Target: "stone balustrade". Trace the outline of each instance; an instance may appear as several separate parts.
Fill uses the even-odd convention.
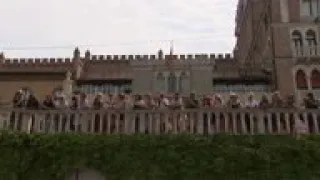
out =
[[[225,109],[207,109],[185,110],[144,110],[138,111],[100,110],[102,111],[88,110],[75,111],[67,110],[34,110],[12,109],[0,109],[0,127],[4,130],[10,130],[31,133],[46,133],[69,132],[94,133],[105,133],[109,134],[120,133],[130,134],[135,133],[147,133],[151,134],[172,133],[211,134],[221,133],[242,134],[291,134],[295,132],[296,127],[304,127],[308,133],[319,133],[319,128],[320,112],[315,110],[275,109],[261,110],[263,109],[240,109],[236,110],[223,108]]]
[[[294,57],[319,57],[320,55],[320,46],[316,45],[312,45],[310,46],[298,46],[294,48],[293,53]]]

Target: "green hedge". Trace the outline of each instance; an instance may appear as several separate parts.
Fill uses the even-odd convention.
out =
[[[212,137],[205,137],[186,135],[165,135],[161,136],[141,135],[100,135],[66,134],[54,135],[44,134],[32,135],[12,133],[2,133],[0,141],[1,146],[0,155],[0,180],[51,180],[62,179],[71,168],[84,167],[96,170],[113,180],[123,179],[150,180],[196,180],[200,179],[207,180],[216,179],[231,180],[235,179],[239,180],[252,179],[266,180],[301,179],[305,180],[320,179],[320,138],[314,136],[298,141],[289,136],[236,136],[220,135]]]

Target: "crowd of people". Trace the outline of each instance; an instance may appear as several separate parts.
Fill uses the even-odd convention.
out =
[[[14,108],[24,108],[36,110],[39,109],[64,109],[68,108],[72,110],[81,109],[92,109],[96,110],[107,109],[122,109],[145,110],[149,110],[161,108],[165,108],[175,110],[189,109],[206,108],[264,108],[298,108],[302,107],[308,109],[315,109],[320,107],[320,103],[319,102],[312,93],[308,93],[304,99],[303,103],[296,102],[296,98],[292,95],[282,98],[279,92],[274,92],[269,100],[268,95],[262,95],[262,99],[256,99],[254,93],[248,93],[247,97],[245,101],[240,100],[240,97],[235,93],[231,93],[227,99],[223,99],[219,94],[210,94],[199,97],[194,93],[190,93],[189,97],[184,97],[178,93],[171,94],[160,94],[156,95],[148,94],[143,95],[130,93],[116,94],[106,94],[98,93],[91,101],[85,93],[75,93],[67,98],[63,93],[59,93],[52,95],[47,95],[44,100],[37,99],[35,95],[21,90],[16,92],[12,103]]]
[[[240,97],[235,93],[231,93],[227,99],[223,99],[219,94],[210,94],[199,97],[194,93],[190,93],[189,97],[185,97],[178,93],[171,94],[160,94],[156,95],[148,94],[144,95],[128,93],[120,94],[103,94],[99,93],[92,98],[84,93],[74,93],[70,96],[67,96],[63,93],[58,93],[51,95],[47,95],[43,101],[37,99],[35,95],[22,90],[16,92],[12,102],[14,108],[23,108],[33,110],[84,110],[88,109],[97,110],[106,110],[107,114],[109,110],[145,110],[168,109],[173,110],[196,109],[204,108],[208,109],[221,108],[235,109],[244,108],[258,108],[262,109],[275,108],[295,108],[316,109],[320,107],[319,99],[318,101],[311,92],[307,94],[302,103],[296,102],[296,98],[292,95],[282,98],[279,92],[273,93],[269,99],[267,95],[262,95],[261,99],[257,99],[254,93],[248,93],[246,100],[242,101]],[[115,117],[114,113],[109,117],[102,115],[95,115],[94,119],[95,123],[95,131],[100,130],[99,123],[102,120],[103,132],[109,127],[113,132],[116,128]],[[63,116],[63,129],[66,128],[67,117],[62,114],[53,116],[55,129],[58,129],[59,123],[59,117]],[[12,127],[18,116],[18,127],[22,121],[22,115],[18,113],[11,113],[10,123]],[[221,121],[220,125],[223,125],[222,121],[229,119],[223,115],[218,118],[212,113],[212,121]],[[313,117],[308,115],[307,119],[300,117],[301,119],[305,119],[307,124],[311,127],[315,126],[313,123]],[[170,115],[168,122],[161,123],[161,132],[166,125],[172,126],[172,118]],[[69,129],[75,130],[76,128],[74,115],[72,115]],[[250,122],[250,118],[247,113],[245,117],[245,122],[248,128],[253,128]],[[193,116],[188,115],[186,116],[179,116],[180,121],[185,122]],[[124,128],[124,113],[120,113],[120,126]],[[277,119],[275,115],[272,115],[272,126],[277,127]],[[294,129],[294,118],[290,114],[290,129]],[[280,119],[281,127],[285,127],[284,117],[281,114]],[[50,121],[50,115],[45,115],[45,121]],[[268,127],[267,117],[264,117],[265,127]],[[106,121],[111,119],[111,124],[107,126]],[[204,114],[203,118],[208,120],[208,114]],[[231,119],[228,127],[233,127]],[[241,130],[241,125],[237,122],[237,127]],[[141,117],[138,116],[134,118],[139,121]],[[164,120],[164,116],[160,116],[160,121]],[[147,114],[148,118],[156,118],[148,115]],[[31,116],[34,122],[35,116]],[[306,125],[301,126],[305,130]],[[226,127],[221,128],[227,131]],[[235,118],[240,119],[238,115]],[[205,127],[210,125],[204,124]],[[91,121],[89,117],[88,122]],[[194,120],[198,119],[194,117]]]

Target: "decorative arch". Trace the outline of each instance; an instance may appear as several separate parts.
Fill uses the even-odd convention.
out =
[[[310,78],[312,89],[320,89],[320,71],[317,69],[313,69],[311,72],[311,78],[310,76],[311,80]]]
[[[187,73],[186,72],[182,72],[180,76],[179,90],[181,93],[186,92],[188,92],[190,88],[190,79]]]
[[[295,30],[291,33],[291,37],[293,42],[295,46],[301,46],[303,45],[302,34],[299,30]]]
[[[291,37],[294,50],[296,55],[303,55],[303,41],[302,34],[299,30],[295,30],[291,33]]]
[[[176,85],[177,79],[175,73],[171,72],[168,77],[168,91],[174,93],[172,92],[176,92],[176,87],[177,83]]]
[[[307,30],[305,35],[306,39],[306,42],[307,40],[309,46],[314,45],[318,44],[317,43],[316,38],[317,40],[316,33],[314,30],[310,29],[308,30]]]
[[[302,69],[300,69],[296,72],[295,76],[296,84],[297,89],[304,89],[302,90],[308,89],[308,86],[306,74]]]
[[[162,92],[165,91],[165,77],[163,73],[161,72],[157,73],[156,72],[155,81],[155,88],[158,92]]]

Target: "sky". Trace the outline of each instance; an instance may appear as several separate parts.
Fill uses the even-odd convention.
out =
[[[0,51],[3,51],[7,58],[20,57],[70,57],[74,48],[78,45],[83,56],[85,50],[89,49],[92,54],[102,55],[113,54],[155,54],[160,48],[169,53],[171,43],[176,54],[191,53],[231,53],[235,44],[234,31],[235,13],[237,0],[0,0]]]

